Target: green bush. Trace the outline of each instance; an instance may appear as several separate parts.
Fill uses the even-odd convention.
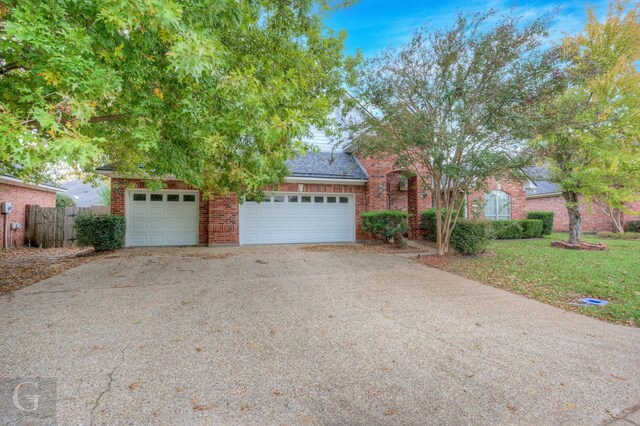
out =
[[[537,238],[542,236],[544,227],[544,223],[543,220],[537,219],[528,219],[520,221],[522,225],[523,229],[523,238]]]
[[[383,239],[387,243],[392,237],[397,244],[402,244],[402,236],[408,229],[408,220],[409,214],[406,212],[390,210],[375,211],[365,212],[361,214],[362,220],[362,227],[365,232],[371,233],[374,237]]]
[[[552,233],[553,229],[554,216],[554,212],[548,211],[531,211],[527,213],[527,219],[538,219],[543,221],[543,234],[548,235]]]
[[[640,232],[631,232],[619,233],[607,231],[597,232],[598,237],[610,239],[631,240],[635,240],[640,239]]]
[[[87,245],[92,245],[96,251],[113,250],[123,247],[126,225],[124,216],[114,215],[81,215],[76,217],[75,225],[76,239],[77,243],[82,246]]]
[[[492,236],[492,228],[489,222],[485,221],[472,221],[459,218],[453,230],[450,241],[450,246],[459,253],[466,255],[478,254],[484,252]]]
[[[425,210],[420,213],[420,227],[424,232],[425,239],[435,242],[437,240],[436,227],[437,226],[436,221],[436,208],[431,208],[426,210]],[[457,216],[457,212],[452,213],[452,221]],[[441,209],[441,217],[443,217],[445,213],[445,209]]]
[[[56,194],[56,207],[60,208],[61,207],[75,207],[76,205],[75,201],[69,196],[63,193],[59,192],[57,193]]]
[[[630,221],[626,223],[626,228],[625,228],[627,232],[631,232],[636,233],[640,232],[640,221]]]
[[[494,220],[490,222],[491,226],[496,239],[519,239],[523,238],[524,234],[523,226],[520,221],[516,220]]]

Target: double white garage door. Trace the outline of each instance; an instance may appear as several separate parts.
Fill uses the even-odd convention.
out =
[[[240,244],[314,243],[319,242],[346,242],[355,241],[355,199],[353,195],[337,194],[275,193],[266,195],[262,202],[246,201],[239,207],[239,220]],[[197,191],[158,191],[132,190],[127,192],[127,246],[153,246],[198,245],[198,223],[199,201]]]
[[[240,244],[314,243],[319,242],[344,242],[355,241],[355,214],[354,197],[350,195],[309,194],[293,193],[267,194],[262,202],[246,201],[240,207]]]

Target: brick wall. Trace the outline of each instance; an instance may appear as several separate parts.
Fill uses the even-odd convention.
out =
[[[499,180],[494,178],[490,178],[487,183],[486,191],[479,191],[469,194],[467,199],[468,203],[468,208],[471,209],[474,207],[474,202],[480,206],[484,206],[484,198],[487,192],[498,190],[508,193],[511,198],[511,219],[513,220],[526,219],[526,202],[525,191],[522,182],[513,176],[500,178]],[[471,217],[471,210],[468,215]],[[482,217],[482,212],[480,214]]]
[[[218,245],[239,243],[239,208],[235,193],[226,196],[212,195],[207,199],[201,192],[199,211],[199,244]],[[344,193],[355,194],[356,222],[356,240],[366,239],[361,226],[360,213],[365,212],[365,205],[364,186],[348,185],[337,185],[303,184],[302,192],[319,193]],[[146,189],[146,184],[144,180],[114,178],[111,182],[112,186],[111,197],[111,213],[125,216],[125,197],[126,189]],[[265,191],[300,192],[299,183],[286,183],[274,188],[266,188]],[[193,189],[183,182],[174,180],[170,181],[163,181],[166,189],[188,190]]]
[[[553,211],[555,215],[554,218],[554,231],[565,232],[569,230],[569,220],[565,201],[562,195],[554,195],[549,197],[531,198],[526,199],[526,211]],[[591,233],[602,231],[614,231],[613,223],[606,213],[604,213],[600,207],[596,206],[581,205],[580,209],[582,221],[582,226],[583,232]],[[578,198],[582,201],[582,196]]]
[[[30,204],[39,205],[43,207],[55,207],[56,193],[50,191],[32,188],[23,187],[10,184],[0,183],[0,202],[11,202],[14,206],[13,211],[8,217],[8,223],[17,222],[21,224],[21,228],[17,231],[8,231],[13,233],[13,237],[18,246],[24,245],[25,214],[25,205]],[[4,240],[4,223],[5,215],[1,215],[0,220],[0,248]]]
[[[640,219],[640,215],[634,214],[623,214],[623,222],[625,223],[631,221],[639,221]],[[636,212],[640,212],[640,200],[628,204],[628,207],[632,210]]]

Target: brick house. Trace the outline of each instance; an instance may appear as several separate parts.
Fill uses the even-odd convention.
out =
[[[0,220],[0,245],[4,246],[5,229],[8,230],[7,236],[9,241],[13,241],[14,245],[20,246],[25,244],[24,238],[25,216],[26,204],[32,204],[39,205],[43,207],[55,207],[56,203],[56,193],[66,190],[51,184],[43,184],[39,185],[26,183],[9,175],[0,175],[0,202],[10,202],[13,206],[13,211],[8,215],[2,214]],[[21,228],[12,230],[11,223],[19,223]]]
[[[554,231],[565,232],[569,231],[569,219],[565,201],[562,195],[561,188],[556,184],[548,180],[548,173],[544,167],[535,167],[527,170],[527,172],[532,178],[535,186],[526,190],[526,211],[553,211],[555,215],[554,218]],[[583,232],[592,233],[603,231],[615,231],[614,225],[611,219],[605,211],[602,206],[585,204],[580,205]],[[623,223],[635,220],[640,220],[640,217],[623,213]],[[640,199],[629,205],[629,208],[636,211],[640,211]],[[582,196],[578,199],[582,201]]]
[[[348,149],[335,151],[329,137],[316,130],[310,141],[320,150],[287,162],[291,173],[280,186],[265,189],[265,199],[258,202],[249,199],[239,204],[235,195],[221,196],[214,194],[208,197],[181,181],[165,180],[161,191],[148,191],[142,179],[122,179],[108,166],[99,168],[98,172],[111,178],[111,213],[127,217],[126,246],[178,245],[215,245],[342,242],[365,240],[369,238],[361,228],[360,214],[366,211],[389,209],[403,210],[410,213],[410,239],[422,238],[419,228],[419,212],[432,206],[431,194],[420,190],[416,177],[397,169],[393,158],[362,158]],[[491,218],[524,218],[525,188],[530,182],[521,182],[515,178],[489,181],[487,199],[500,201],[484,212]],[[470,200],[484,197],[485,193],[469,194]]]

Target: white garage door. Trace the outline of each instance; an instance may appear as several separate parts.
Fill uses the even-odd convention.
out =
[[[157,191],[136,190],[128,191],[126,208],[127,216],[127,246],[161,246],[184,245],[198,245],[198,191]]]
[[[245,201],[240,207],[240,244],[310,243],[323,242],[350,242],[355,240],[355,208],[353,195],[335,195],[290,193],[288,194],[267,194],[262,202]]]

